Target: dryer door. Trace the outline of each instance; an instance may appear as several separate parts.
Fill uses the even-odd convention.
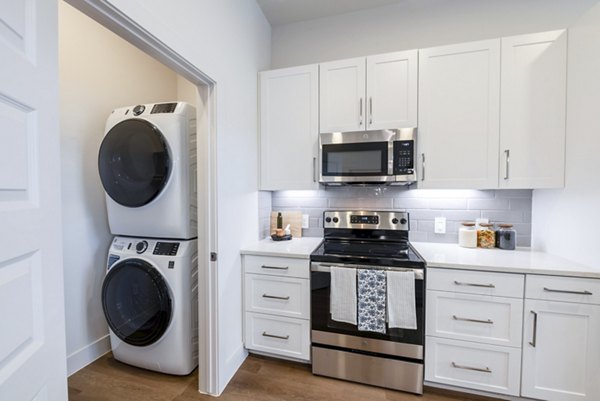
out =
[[[147,262],[140,259],[127,259],[116,264],[110,269],[104,280],[102,288],[102,302],[104,313],[110,328],[120,339],[129,344],[137,346],[146,346],[154,343],[160,339],[167,329],[171,320],[173,304],[167,283],[157,269]]]
[[[117,124],[106,134],[100,148],[98,164],[101,181],[106,192],[115,202],[128,207],[139,207],[150,203],[162,190],[167,182],[171,167],[171,159],[166,141],[164,137],[157,127],[145,120],[139,119],[128,119]]]

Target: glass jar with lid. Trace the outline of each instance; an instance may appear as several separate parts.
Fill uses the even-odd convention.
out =
[[[461,228],[460,226],[458,236],[459,242],[459,246],[469,248],[477,248],[477,230],[474,222],[463,222]]]
[[[516,231],[514,229],[512,224],[499,224],[499,229],[497,233],[498,237],[497,241],[499,249],[514,250],[516,246]]]
[[[477,232],[477,243],[478,247],[490,249],[495,247],[495,232],[493,229],[493,224],[489,223],[481,223],[479,228]]]

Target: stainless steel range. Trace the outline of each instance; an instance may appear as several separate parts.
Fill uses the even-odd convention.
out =
[[[324,242],[311,254],[311,281],[312,369],[314,374],[338,378],[389,388],[422,394],[423,378],[425,262],[411,246],[408,240],[409,216],[407,212],[371,211],[326,211],[324,215]],[[385,308],[385,321],[381,320],[378,329],[361,327],[360,310],[365,303],[361,298],[364,289],[360,287],[360,275],[357,276],[357,306],[358,322],[342,321],[331,314],[341,306],[332,301],[339,299],[337,282],[332,285],[332,270],[337,276],[352,271],[339,269],[352,269],[361,274],[377,274],[390,280],[389,272],[409,272],[409,288],[414,280],[414,296],[413,311],[416,316],[416,328],[399,328],[388,321],[391,304],[386,305],[384,300],[377,305],[377,309]],[[406,294],[413,294],[411,287]],[[384,312],[379,310],[382,318]]]

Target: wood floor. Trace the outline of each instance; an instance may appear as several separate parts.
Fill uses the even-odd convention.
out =
[[[235,375],[219,399],[197,393],[198,379],[198,370],[186,377],[170,376],[132,367],[116,361],[109,353],[95,362],[69,377],[69,401],[194,401],[203,400],[236,401],[398,401],[460,401],[481,400],[481,397],[470,398],[463,395],[438,393],[438,390],[427,389],[424,395],[420,396],[311,375],[310,366],[301,364],[254,356],[249,356]]]

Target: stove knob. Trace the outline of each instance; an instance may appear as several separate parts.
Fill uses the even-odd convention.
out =
[[[136,252],[139,254],[143,254],[141,253],[145,252],[148,247],[148,245],[147,241],[143,240],[145,241],[141,241],[136,244]]]
[[[329,223],[332,221],[331,217],[326,217],[325,220],[328,224]]]
[[[336,217],[334,217],[333,220],[334,223],[338,223],[339,221],[340,220]]]
[[[408,220],[406,218],[402,218],[400,221],[401,224],[403,225],[407,224]]]
[[[396,218],[393,218],[392,221],[393,224],[396,224],[400,221]]]

